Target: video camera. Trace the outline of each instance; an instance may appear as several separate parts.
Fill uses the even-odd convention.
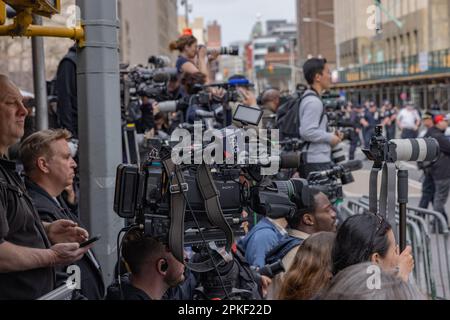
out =
[[[330,128],[339,130],[343,135],[343,140],[350,140],[354,137],[355,133],[355,129],[357,125],[349,120],[346,120],[345,113],[345,102],[338,94],[328,93],[322,96],[322,98],[325,110],[328,120],[328,127]]]
[[[342,186],[349,184],[354,182],[354,178],[351,172],[359,170],[363,168],[363,163],[359,160],[351,160],[347,162],[336,166],[331,169],[319,172],[311,172],[308,176],[307,180],[309,185],[321,191],[326,194],[329,199],[331,203],[335,203],[340,200],[343,200],[343,193]]]
[[[260,173],[262,168],[271,164],[264,161],[253,161],[250,142],[245,141],[243,146],[236,141],[242,139],[238,135],[245,134],[245,130],[241,129],[224,138],[232,140],[224,142],[225,148],[223,152],[228,159],[243,153],[248,156],[245,162],[228,161],[207,165],[203,159],[201,164],[181,164],[175,165],[171,158],[181,150],[175,146],[166,146],[156,141],[147,159],[139,167],[134,165],[120,165],[117,170],[114,209],[119,216],[135,221],[146,235],[154,237],[170,245],[177,241],[181,244],[200,244],[206,241],[213,241],[223,244],[231,245],[234,236],[244,235],[241,225],[245,220],[241,215],[246,205],[258,213],[275,218],[292,215],[296,210],[296,205],[289,199],[296,194],[304,193],[304,184],[295,180],[268,182]],[[272,154],[265,149],[267,160],[273,160],[286,166],[297,167],[298,163],[292,160],[293,156],[286,161],[285,154]],[[245,110],[236,112],[235,120],[251,123],[261,118]],[[240,184],[239,180],[244,173],[253,183]],[[200,154],[212,146],[203,146],[199,150]],[[257,143],[268,143],[268,141],[258,141]],[[196,152],[190,154],[195,158]],[[228,132],[230,128],[222,131]],[[176,223],[180,224],[174,229]],[[184,259],[179,255],[179,260]],[[189,146],[192,152],[193,147]]]
[[[138,105],[139,98],[143,96],[159,101],[164,101],[171,98],[168,92],[168,82],[177,77],[177,70],[174,68],[168,68],[167,66],[170,62],[169,58],[162,56],[151,56],[149,59],[149,66],[145,67],[139,66],[128,68],[128,65],[121,65],[120,80],[121,100],[122,118],[124,122],[134,123],[138,117],[136,110]]]

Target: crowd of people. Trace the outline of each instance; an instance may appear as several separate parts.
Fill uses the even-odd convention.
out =
[[[60,99],[61,127],[32,133],[23,139],[25,120],[28,113],[19,90],[6,76],[0,75],[0,299],[36,299],[65,284],[70,275],[69,268],[75,264],[81,271],[81,283],[73,299],[148,300],[171,299],[192,299],[203,282],[202,275],[189,270],[173,256],[167,245],[138,231],[128,232],[123,240],[122,261],[118,261],[116,280],[111,284],[105,284],[100,266],[93,249],[94,244],[79,246],[90,237],[82,223],[78,209],[78,197],[74,181],[77,165],[69,143],[72,138],[77,137],[76,96],[73,79],[76,62],[72,50],[62,61],[58,77],[72,93],[63,93],[63,85],[59,91],[67,98]],[[260,298],[271,299],[307,300],[346,299],[427,299],[413,284],[411,275],[414,265],[411,246],[400,252],[391,225],[376,213],[352,216],[338,226],[336,211],[327,194],[311,186],[307,198],[295,194],[290,199],[298,209],[287,217],[277,219],[261,218],[235,245],[233,267],[237,276],[255,284]],[[447,164],[450,156],[450,142],[445,135],[449,118],[440,114],[420,113],[411,102],[400,110],[387,101],[379,109],[374,102],[367,101],[363,105],[348,103],[344,111],[346,117],[356,124],[350,144],[350,159],[354,159],[356,147],[361,143],[367,148],[376,126],[382,124],[389,140],[398,136],[397,127],[402,138],[418,138],[422,121],[428,130],[422,136],[436,138],[441,148],[440,159],[430,164],[422,164],[425,175],[423,206],[433,203],[434,209],[445,214],[444,206],[450,189],[450,168]],[[294,114],[298,136],[304,141],[302,163],[295,177],[307,178],[310,173],[330,169],[333,165],[330,150],[343,141],[344,135],[338,130],[330,131],[321,96],[331,85],[331,73],[326,60],[313,58],[304,63],[304,74],[309,87],[300,99]],[[169,87],[174,99],[195,94],[196,85],[211,84],[209,64],[217,58],[218,52],[209,52],[191,36],[183,36],[170,46],[181,53],[176,63],[178,76],[171,78]],[[140,105],[142,117],[142,131],[152,137],[167,138],[177,125],[198,120],[200,105],[192,105],[168,116],[159,110],[159,104],[142,95]],[[237,87],[240,103],[263,110],[262,128],[277,129],[277,111],[283,107],[280,91],[274,88],[265,89],[258,100],[249,86]],[[265,275],[255,276],[242,270],[258,270],[279,261],[285,269],[271,278]],[[222,101],[225,91],[219,88],[210,88],[211,100]],[[19,141],[17,163],[8,158],[8,150]],[[233,120],[225,115],[224,123],[230,125]],[[231,286],[242,282],[233,279]],[[237,107],[233,103],[229,114]]]

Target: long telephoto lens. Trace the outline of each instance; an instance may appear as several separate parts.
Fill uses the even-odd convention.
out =
[[[231,47],[221,47],[220,49],[220,53],[221,55],[225,55],[238,56],[239,54],[239,47],[233,46],[229,46]]]
[[[440,150],[439,145],[436,139],[432,138],[426,138],[422,139],[394,139],[389,142],[395,145],[395,157],[394,161],[434,161],[439,156]]]
[[[282,152],[280,155],[280,168],[283,169],[296,169],[300,167],[301,163],[301,159],[302,153],[300,152]]]

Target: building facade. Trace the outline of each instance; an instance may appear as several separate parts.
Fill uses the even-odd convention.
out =
[[[178,36],[177,0],[118,0],[118,13],[121,27],[119,35],[120,51],[120,61],[131,65],[146,64],[150,55],[165,55],[171,57],[173,62],[176,55],[170,52],[169,47],[170,42],[176,40]]]
[[[339,73],[336,88],[347,91],[353,100],[363,100],[369,98],[378,102],[386,98],[401,106],[405,99],[414,101],[417,106],[427,109],[436,99],[443,109],[448,110],[450,103],[450,34],[449,26],[450,16],[450,2],[446,0],[382,0],[383,12],[381,22],[381,32],[377,33],[375,29],[375,8],[373,0],[334,0],[335,12],[336,40],[342,69]],[[343,15],[347,19],[340,19]]]
[[[335,66],[337,63],[336,57],[335,30],[333,25],[335,20],[334,9],[334,4],[333,0],[297,0],[297,17],[298,39],[298,44],[299,48],[298,59],[301,66],[309,57],[322,57],[326,58],[330,65]],[[348,19],[344,16],[339,19]],[[346,3],[345,7],[349,7]]]

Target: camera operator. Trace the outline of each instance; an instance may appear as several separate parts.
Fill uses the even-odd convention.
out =
[[[327,63],[326,59],[312,58],[305,63],[303,67],[304,76],[310,87],[304,94],[299,109],[300,128],[299,129],[301,139],[307,143],[303,150],[307,154],[303,160],[303,164],[300,168],[300,172],[301,176],[306,178],[310,172],[319,171],[330,169],[332,165],[331,156],[331,148],[342,142],[342,135],[337,131],[333,133],[328,132],[328,120],[325,114],[324,106],[321,97],[322,92],[329,89],[331,82],[331,72]]]
[[[122,251],[123,259],[130,273],[121,277],[121,286],[117,281],[108,287],[106,300],[161,300],[166,292],[170,288],[175,287],[184,281],[184,273],[185,269],[184,265],[175,259],[175,258],[165,245],[153,238],[144,236],[140,231],[135,232],[130,232],[124,241]]]
[[[185,73],[192,74],[199,72],[203,73],[206,78],[206,83],[209,83],[209,63],[217,59],[219,52],[214,51],[213,53],[208,55],[207,48],[204,46],[199,46],[197,40],[194,36],[190,35],[184,35],[174,42],[170,43],[169,49],[172,51],[178,50],[180,54],[176,62],[176,67],[179,74]],[[207,64],[206,58],[208,58],[208,62]]]
[[[302,242],[311,235],[320,232],[336,232],[336,213],[330,201],[326,195],[315,188],[311,188],[310,195],[312,199],[310,200],[311,206],[307,208],[296,196],[294,200],[298,208],[300,208],[292,218],[288,219],[288,227],[287,231],[289,236],[281,241],[279,245],[271,250],[266,258],[266,263],[270,264],[281,259],[286,272],[290,268],[292,264],[297,251]],[[274,299],[278,296],[284,277],[284,273],[280,273],[272,280],[272,284],[269,288],[268,299]]]
[[[268,129],[274,129],[276,125],[276,113],[280,104],[280,91],[276,89],[268,89],[263,92],[261,96],[261,106],[264,112],[262,119],[262,124],[263,128]]]
[[[10,299],[23,300],[36,299],[55,289],[54,282],[54,267],[58,265],[67,265],[81,259],[91,246],[79,249],[79,243],[85,241],[88,237],[88,233],[72,221],[64,220],[59,220],[50,224],[41,222],[31,199],[27,193],[20,177],[16,171],[16,163],[8,160],[6,156],[9,147],[16,143],[24,135],[24,124],[27,111],[22,103],[22,96],[16,86],[5,75],[0,75],[0,284],[0,300]]]

